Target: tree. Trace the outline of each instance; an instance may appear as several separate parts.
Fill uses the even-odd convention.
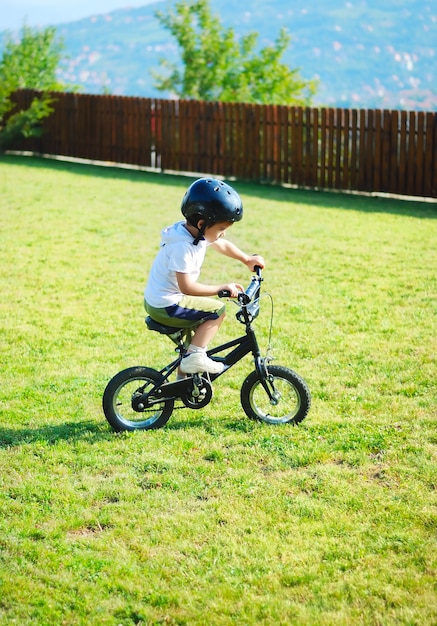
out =
[[[300,77],[298,69],[292,69],[279,61],[292,39],[285,29],[281,30],[274,44],[256,51],[258,33],[250,33],[238,39],[233,29],[223,27],[219,17],[212,14],[208,0],[196,0],[191,3],[184,1],[178,3],[166,13],[158,10],[155,14],[160,22],[176,39],[181,52],[182,69],[176,64],[161,58],[160,63],[166,75],[153,72],[156,88],[162,91],[169,91],[181,98],[190,98],[211,101],[245,102],[271,104],[305,105],[309,103],[316,89],[316,82],[306,80]]]
[[[18,43],[14,41],[11,34],[7,34],[2,57],[0,61],[0,149],[5,149],[16,138],[20,136],[28,137],[37,136],[41,133],[41,121],[51,113],[54,99],[49,92],[65,89],[57,80],[56,71],[59,64],[63,47],[62,41],[56,39],[56,31],[52,26],[40,31],[24,25],[21,31],[21,37]],[[15,112],[16,105],[13,101],[13,95],[16,90],[25,88],[39,90],[41,95],[36,95],[27,109]]]

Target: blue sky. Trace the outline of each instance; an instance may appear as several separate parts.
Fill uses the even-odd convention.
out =
[[[143,6],[157,0],[0,0],[0,31],[8,29],[13,31],[20,29],[25,20],[28,26],[41,26],[54,25],[64,22],[68,22],[88,17],[92,15],[107,13],[121,8]]]

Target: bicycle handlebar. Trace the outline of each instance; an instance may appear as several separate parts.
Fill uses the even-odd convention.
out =
[[[261,280],[261,276],[262,268],[259,266],[255,266],[254,269],[256,276],[253,276],[251,282],[245,292],[240,292],[237,297],[237,301],[242,305],[247,305],[251,301],[255,294],[259,286]],[[218,293],[219,298],[229,297],[231,295],[229,290],[222,289]]]

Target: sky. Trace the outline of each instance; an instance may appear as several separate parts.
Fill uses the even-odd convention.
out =
[[[12,31],[19,30],[25,21],[28,26],[45,26],[78,20],[97,14],[101,14],[128,7],[140,7],[157,0],[0,0],[0,32],[7,29]]]

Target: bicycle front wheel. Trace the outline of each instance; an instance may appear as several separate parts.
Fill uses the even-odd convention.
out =
[[[250,373],[243,383],[240,394],[242,406],[248,418],[272,424],[292,423],[297,424],[303,420],[309,412],[311,401],[310,391],[305,381],[294,371],[281,366],[268,366],[268,375],[265,381],[269,389],[271,398],[263,386],[256,371]]]
[[[146,393],[160,380],[161,376],[156,370],[150,368],[138,366],[129,368],[120,372],[110,380],[103,394],[103,410],[107,420],[114,430],[118,432],[125,431],[156,429],[163,427],[167,422],[173,410],[174,400],[164,400],[143,411],[138,411],[133,408],[133,400],[136,394]]]

